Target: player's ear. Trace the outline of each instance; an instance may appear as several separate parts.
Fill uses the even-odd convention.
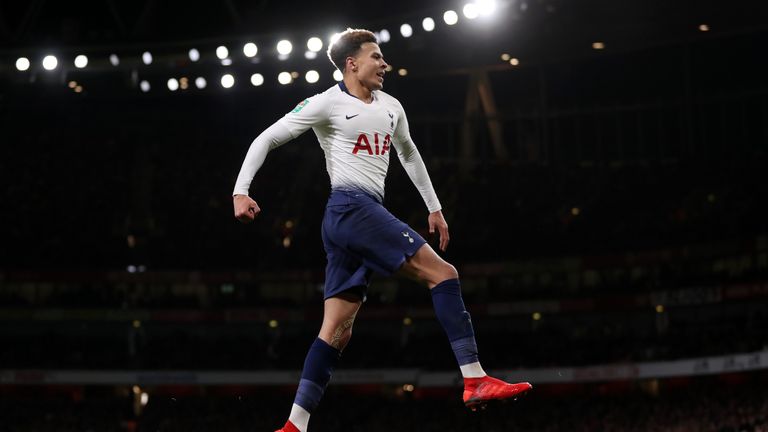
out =
[[[357,70],[357,66],[356,63],[355,58],[350,56],[351,57],[347,57],[346,62],[346,68],[351,70],[354,72],[358,71]]]

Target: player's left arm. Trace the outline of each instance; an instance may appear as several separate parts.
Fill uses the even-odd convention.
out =
[[[400,160],[409,177],[421,195],[429,211],[428,221],[430,234],[434,234],[436,229],[439,234],[439,248],[444,252],[447,248],[450,238],[447,222],[442,213],[440,204],[425,165],[415,144],[410,135],[408,123],[404,111],[400,106],[393,144]]]

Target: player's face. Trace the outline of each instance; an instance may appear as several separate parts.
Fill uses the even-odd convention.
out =
[[[384,75],[388,66],[384,59],[378,44],[371,42],[367,42],[361,45],[361,48],[355,59],[354,63],[357,69],[355,73],[358,80],[367,88],[371,90],[378,90],[383,88]]]

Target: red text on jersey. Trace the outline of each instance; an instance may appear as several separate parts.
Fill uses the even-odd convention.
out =
[[[357,140],[357,142],[352,152],[353,154],[357,154],[361,150],[366,150],[369,155],[384,155],[389,149],[391,138],[389,134],[384,137],[381,148],[378,132],[373,134],[374,147],[372,148],[369,138],[366,134],[360,134]]]

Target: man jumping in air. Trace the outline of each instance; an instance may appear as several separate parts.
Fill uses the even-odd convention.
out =
[[[319,403],[343,350],[350,340],[355,317],[364,300],[372,274],[400,275],[419,282],[430,289],[435,312],[448,337],[464,379],[463,402],[473,410],[489,401],[515,398],[533,387],[527,382],[511,384],[488,376],[480,365],[473,327],[462,299],[457,270],[441,258],[419,234],[386,210],[382,205],[391,149],[395,149],[404,168],[421,195],[429,212],[428,221],[430,233],[439,232],[439,249],[445,252],[449,241],[449,230],[424,163],[410,136],[407,119],[399,100],[381,91],[387,66],[374,34],[366,30],[347,29],[328,49],[329,60],[343,73],[343,80],[324,92],[305,100],[258,136],[250,146],[237,179],[233,194],[235,218],[245,223],[253,221],[260,211],[259,205],[248,195],[251,182],[269,151],[297,137],[309,129],[313,129],[324,152],[332,189],[322,223],[322,237],[327,256],[323,320],[318,337],[309,348],[296,395],[288,420],[279,432],[306,432],[310,415]]]

